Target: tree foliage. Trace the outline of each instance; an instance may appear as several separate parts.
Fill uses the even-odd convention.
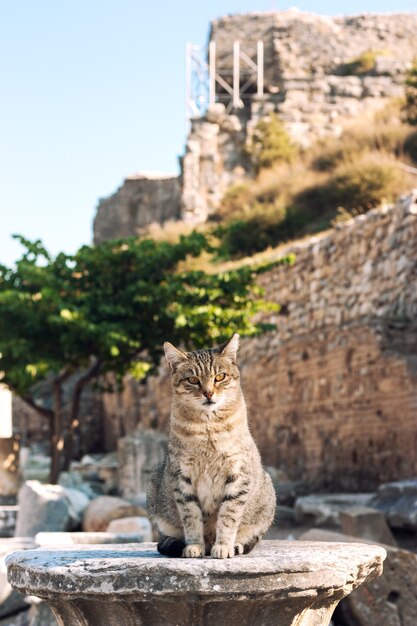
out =
[[[120,383],[127,372],[139,378],[158,365],[163,342],[169,340],[188,349],[225,341],[235,330],[246,336],[258,333],[267,327],[253,322],[253,314],[267,306],[260,298],[260,292],[255,286],[255,271],[247,267],[219,274],[206,274],[200,271],[181,271],[178,265],[190,255],[197,256],[204,250],[211,249],[207,239],[201,234],[194,232],[174,244],[162,241],[129,239],[110,241],[95,247],[84,246],[74,255],[60,253],[53,259],[39,241],[32,242],[18,236],[26,251],[13,269],[0,265],[0,367],[2,381],[29,403],[50,418],[55,459],[54,480],[61,466],[57,451],[67,447],[66,461],[70,460],[72,439],[78,420],[80,397],[86,384],[108,372],[113,372]],[[40,407],[36,394],[36,382],[49,381],[54,402],[52,407]],[[79,376],[73,391],[68,415],[64,415],[62,392],[64,382],[77,372]]]

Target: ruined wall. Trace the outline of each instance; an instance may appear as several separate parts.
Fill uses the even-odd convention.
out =
[[[167,220],[180,218],[180,189],[178,176],[166,174],[140,173],[126,178],[120,188],[112,195],[99,201],[93,227],[95,244],[107,240],[120,237],[128,237],[137,235],[140,229],[154,222],[162,223]]]
[[[266,463],[280,467],[291,479],[304,481],[317,488],[372,489],[378,482],[414,475],[417,471],[417,385],[417,192],[392,207],[382,208],[356,218],[327,233],[281,250],[282,254],[294,251],[298,257],[294,266],[278,266],[262,277],[267,297],[284,305],[281,314],[273,317],[278,329],[265,336],[243,341],[240,356],[242,382],[249,408],[251,427]],[[159,377],[152,377],[145,386],[129,381],[123,394],[104,398],[108,439],[122,433],[115,426],[124,417],[129,431],[137,419],[139,427],[167,428],[170,390],[167,368],[162,363]]]

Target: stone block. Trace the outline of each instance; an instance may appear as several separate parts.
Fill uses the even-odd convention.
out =
[[[340,520],[342,531],[344,534],[388,545],[396,546],[397,543],[387,523],[383,513],[369,507],[353,507],[340,512]]]
[[[146,511],[137,505],[133,504],[127,500],[121,498],[110,496],[101,496],[91,501],[84,512],[83,521],[83,530],[86,532],[101,532],[106,531],[110,522],[116,519],[137,516],[146,517]]]
[[[304,496],[297,498],[295,505],[296,520],[300,523],[310,523],[317,526],[324,525],[340,527],[340,522],[339,515],[341,511],[357,506],[367,506],[373,494],[369,493],[355,494],[324,494]]]
[[[369,504],[385,514],[390,526],[394,528],[401,528],[417,530],[417,477],[412,479],[404,480],[382,484],[379,488],[375,497],[373,497]]]
[[[142,537],[141,541],[145,542],[152,541],[152,530],[150,522],[147,517],[139,516],[134,516],[117,519],[111,521],[107,528],[107,532],[111,533],[120,534],[126,533],[129,534],[136,534]]]
[[[415,626],[417,611],[417,554],[392,546],[384,546],[387,552],[387,556],[382,576],[377,580],[367,582],[342,601],[338,608],[343,618],[343,623],[353,626]],[[300,536],[300,540],[312,541],[354,542],[358,539],[343,534],[317,529],[313,529]]]
[[[135,435],[125,437],[119,440],[118,445],[119,473],[119,491],[122,496],[128,498],[135,498],[140,492],[146,492],[149,474],[154,466],[160,463],[165,459],[167,447],[167,438],[164,434],[149,430],[136,432]]]
[[[62,531],[71,529],[76,525],[79,520],[72,517],[75,513],[74,507],[66,493],[64,488],[58,485],[46,485],[42,484],[38,481],[27,481],[21,488],[18,495],[18,502],[19,508],[16,525],[15,534],[17,536],[34,537],[39,531]]]

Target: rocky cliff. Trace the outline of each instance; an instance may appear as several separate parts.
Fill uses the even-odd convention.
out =
[[[372,211],[349,222],[326,234],[283,249],[281,253],[296,252],[295,266],[280,266],[262,276],[267,298],[282,304],[281,315],[275,315],[276,331],[258,338],[243,341],[240,357],[243,386],[249,409],[250,423],[265,463],[279,467],[291,478],[317,488],[372,489],[380,482],[414,475],[417,471],[417,423],[415,417],[417,405],[417,193],[402,200],[396,205]],[[166,428],[169,413],[170,387],[167,369],[162,363],[159,377],[151,377],[145,386],[129,380],[123,394],[106,396],[104,400],[108,441],[132,428],[135,422],[141,427]]]

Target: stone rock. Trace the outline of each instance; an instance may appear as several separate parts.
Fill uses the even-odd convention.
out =
[[[417,554],[391,546],[385,546],[387,553],[387,558],[384,565],[384,570],[380,578],[366,583],[343,600],[338,608],[344,618],[343,622],[352,626],[415,626],[417,611]],[[304,541],[314,541],[355,542],[356,538],[338,533],[317,529],[312,529],[299,538]]]
[[[0,541],[0,618],[14,614],[19,611],[27,609],[27,604],[24,595],[17,591],[13,590],[7,579],[7,574],[5,562],[6,556],[17,550],[24,550],[33,548],[37,546],[36,542],[29,538],[14,538]]]
[[[28,454],[24,464],[21,468],[21,472],[23,481],[30,481],[35,480],[43,483],[47,483],[49,479],[50,473],[51,460],[50,457],[40,454]]]
[[[65,492],[64,488],[58,485],[41,484],[39,481],[28,481],[22,485],[19,492],[18,499],[19,508],[16,525],[15,534],[17,536],[34,537],[39,531],[62,531],[71,529],[74,525],[76,521],[73,516],[74,508]]]
[[[224,119],[225,119],[226,115],[226,109],[224,104],[218,102],[210,105],[207,109],[205,116],[208,122],[216,124],[221,124]]]
[[[132,517],[129,517],[112,520],[107,528],[107,532],[111,533],[120,534],[127,533],[136,534],[142,537],[141,541],[144,542],[152,541],[152,531],[149,519],[145,517],[136,516]]]
[[[88,482],[84,481],[82,476],[78,473],[72,471],[70,472],[61,472],[59,475],[58,484],[65,488],[75,489],[84,493],[90,500],[94,498],[98,495],[91,486]]]
[[[118,443],[119,475],[119,491],[122,496],[126,498],[134,498],[140,493],[146,492],[149,474],[154,466],[160,463],[165,459],[167,447],[167,438],[165,434],[149,430],[139,431],[132,436],[128,436],[120,439]]]
[[[0,537],[13,537],[16,524],[17,515],[18,513],[19,507],[14,505],[4,505],[0,507]]]
[[[103,454],[85,455],[79,462],[73,461],[70,468],[72,474],[79,477],[84,483],[88,483],[91,491],[95,492],[96,496],[98,490],[100,494],[113,495],[117,492],[118,462],[116,453]]]
[[[387,523],[383,513],[369,507],[353,507],[340,512],[340,520],[342,531],[344,534],[388,545],[396,546],[397,543]]]
[[[386,515],[388,522],[393,528],[401,528],[417,530],[417,477],[411,479],[382,484],[379,488],[376,495],[371,500],[370,505],[382,512]]]
[[[41,601],[37,598],[31,597],[31,606],[29,610],[29,622],[28,626],[58,626],[57,620],[48,604],[44,601]]]
[[[26,610],[23,610],[16,614],[11,615],[4,618],[0,618],[0,626],[31,626],[29,622],[29,610],[27,607]]]
[[[15,588],[49,600],[62,621],[73,626],[92,626],[98,623],[119,624],[121,616],[127,615],[129,623],[139,623],[143,626],[204,626],[229,626],[233,624],[281,624],[285,626],[309,626],[329,623],[332,612],[339,600],[359,585],[380,575],[386,552],[381,547],[362,544],[273,541],[265,541],[247,556],[225,560],[208,558],[194,559],[179,559],[161,558],[154,543],[143,543],[132,551],[132,546],[71,547],[41,548],[31,552],[17,552],[7,558],[9,580]]]
[[[83,530],[86,532],[95,532],[106,531],[109,524],[112,520],[126,517],[137,516],[141,516],[146,517],[146,511],[137,505],[133,504],[127,500],[112,496],[101,496],[91,501],[84,512],[83,521]]]
[[[69,514],[71,519],[70,524],[70,528],[76,528],[81,524],[83,517],[84,510],[86,509],[90,502],[90,499],[84,492],[74,488],[63,487],[63,494],[67,501]]]
[[[138,543],[143,541],[143,533],[133,532],[122,532],[118,533],[112,532],[42,532],[37,534],[35,538],[36,542],[39,546],[74,545],[107,544],[115,544]]]
[[[360,494],[329,494],[302,496],[296,499],[295,508],[296,519],[298,523],[310,523],[316,525],[321,525],[340,526],[339,516],[340,512],[355,506],[367,506],[373,494],[368,493]]]

